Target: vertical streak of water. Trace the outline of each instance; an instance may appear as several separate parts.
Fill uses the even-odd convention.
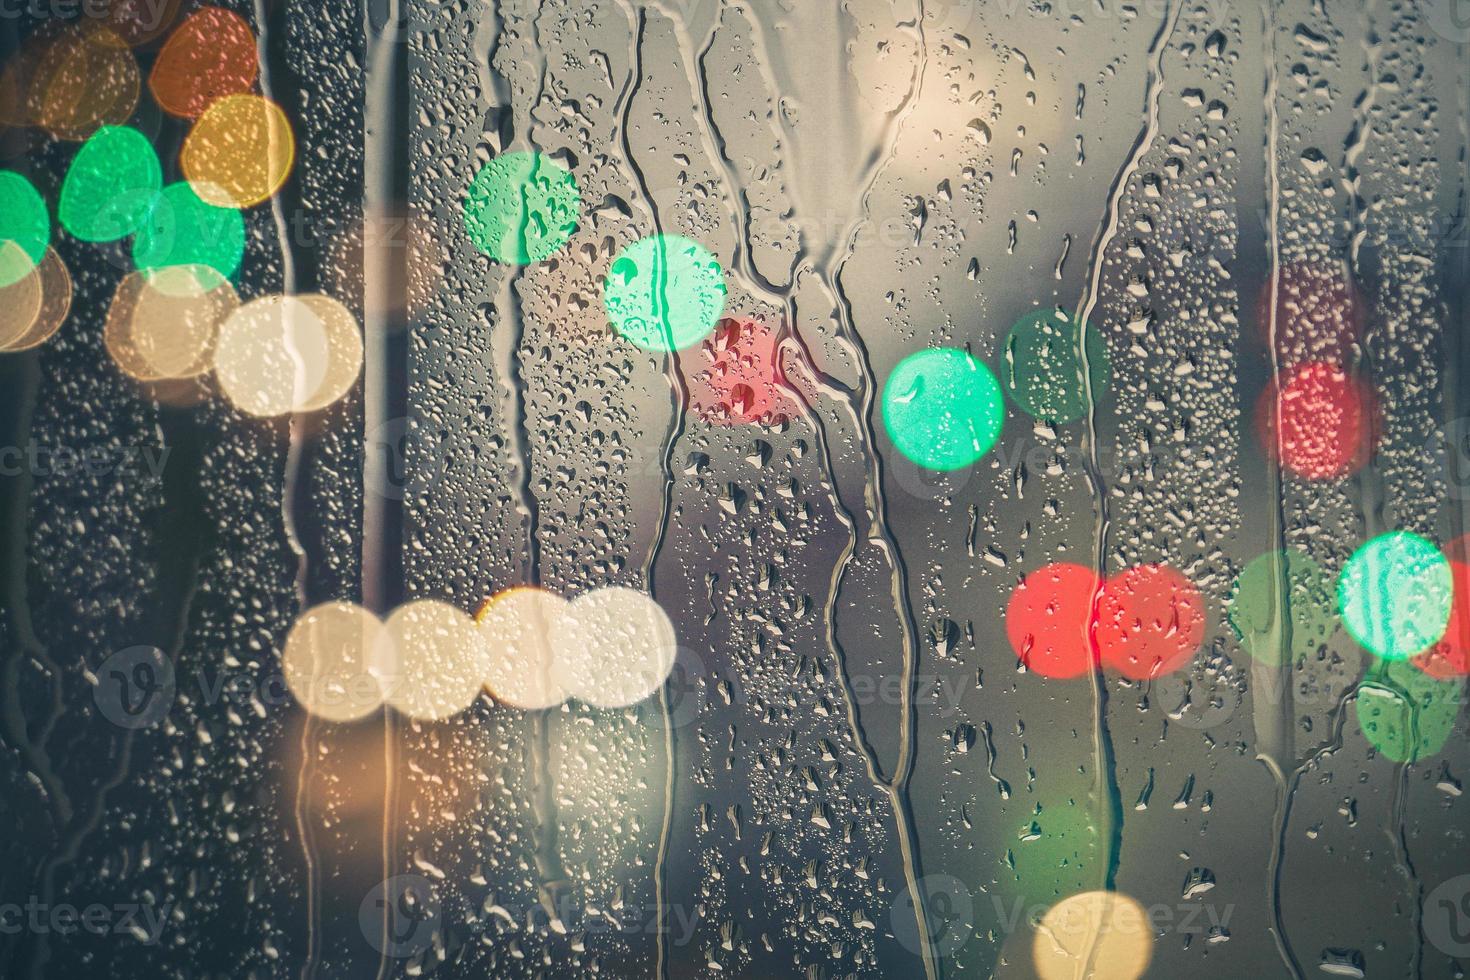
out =
[[[642,578],[651,598],[657,601],[655,574],[657,561],[666,540],[672,514],[672,500],[675,484],[673,450],[685,427],[684,407],[688,401],[668,325],[664,270],[656,268],[651,272],[665,316],[665,341],[670,351],[665,361],[665,373],[670,386],[671,418],[660,452],[660,467],[663,485],[657,531],[643,565]],[[669,977],[667,863],[671,835],[675,786],[675,741],[667,685],[660,688],[659,703],[665,755],[665,790],[652,877],[655,891],[655,977],[663,980]],[[656,234],[662,234],[662,220],[647,177],[634,156],[630,139],[630,118],[634,98],[641,87],[644,69],[643,48],[647,25],[647,10],[633,11],[624,0],[618,0],[632,27],[629,83],[614,109],[624,161],[631,171],[639,191],[649,207]],[[657,264],[660,250],[654,250]]]
[[[1123,814],[1120,788],[1117,783],[1115,754],[1107,718],[1108,693],[1102,676],[1096,631],[1100,613],[1100,584],[1107,570],[1106,559],[1110,527],[1109,508],[1101,468],[1097,419],[1097,394],[1093,388],[1085,335],[1100,301],[1106,252],[1118,232],[1118,222],[1123,199],[1159,129],[1159,105],[1164,82],[1163,59],[1178,22],[1184,0],[1169,0],[1148,51],[1144,123],[1122,167],[1116,174],[1108,195],[1105,213],[1091,247],[1087,285],[1077,312],[1079,354],[1087,411],[1085,467],[1097,510],[1098,520],[1093,560],[1097,583],[1090,598],[1088,628],[1091,668],[1088,673],[1093,703],[1094,792],[1098,802],[1100,833],[1105,842],[1104,889],[1114,890],[1121,851]]]
[[[870,525],[893,570],[889,587],[902,638],[902,687],[898,756],[892,776],[878,784],[890,800],[902,865],[918,928],[921,960],[927,980],[942,977],[942,965],[934,950],[928,916],[928,896],[923,892],[918,837],[909,798],[909,787],[917,756],[917,718],[914,704],[918,680],[918,637],[909,595],[909,572],[888,519],[888,503],[883,484],[883,461],[877,449],[874,418],[878,388],[872,357],[855,324],[852,306],[842,282],[846,265],[855,252],[861,217],[867,213],[872,190],[879,176],[897,153],[906,121],[922,98],[928,58],[924,3],[918,0],[915,23],[918,45],[918,58],[911,92],[884,132],[884,149],[864,181],[858,209],[840,252],[834,251],[818,274],[835,302],[842,334],[856,353],[861,379],[856,391],[845,400],[854,421],[859,440],[858,449],[865,457],[864,494]],[[835,601],[855,548],[841,564],[829,598],[827,617],[835,620]]]
[[[306,873],[307,946],[300,974],[303,980],[313,976],[317,959],[320,909],[319,876],[313,833],[306,816],[309,781],[315,755],[310,748],[315,729],[313,717],[308,712],[303,720],[299,749],[301,756],[297,777],[293,816],[301,846]],[[284,467],[281,505],[283,526],[289,546],[297,561],[294,582],[298,611],[306,609],[309,557],[300,535],[298,510],[304,508],[306,491],[302,484],[306,438],[301,419],[293,413],[288,419],[288,449]],[[276,102],[271,51],[273,33],[265,0],[254,0],[261,95]],[[283,295],[292,296],[297,290],[293,245],[281,195],[272,195],[269,206],[280,246]],[[307,370],[305,360],[295,345],[294,331],[287,329],[284,334],[285,346],[296,376],[292,391],[303,391]],[[277,147],[269,145],[267,155],[274,156]]]
[[[1255,661],[1252,665],[1252,678],[1264,680],[1255,689],[1280,692],[1280,697],[1255,706],[1256,739],[1266,747],[1256,755],[1270,773],[1275,789],[1271,850],[1267,872],[1267,899],[1272,933],[1279,955],[1295,980],[1303,976],[1286,930],[1281,898],[1287,832],[1298,779],[1294,748],[1290,746],[1291,728],[1285,719],[1294,714],[1290,679],[1294,666],[1291,654],[1292,625],[1287,598],[1290,589],[1289,574],[1281,555],[1285,542],[1284,497],[1281,468],[1283,435],[1280,421],[1284,386],[1275,382],[1280,376],[1278,307],[1282,272],[1280,230],[1281,192],[1279,182],[1279,79],[1277,61],[1277,29],[1274,0],[1262,0],[1262,23],[1265,36],[1264,97],[1267,121],[1265,136],[1265,169],[1267,221],[1267,346],[1276,399],[1271,408],[1277,459],[1267,466],[1273,505],[1271,509],[1273,550],[1273,615],[1282,627],[1271,636],[1280,636],[1279,666]],[[1290,779],[1285,775],[1288,766],[1294,771]]]

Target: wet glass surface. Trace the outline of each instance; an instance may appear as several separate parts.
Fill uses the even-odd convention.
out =
[[[4,13],[0,192],[0,976],[339,977],[1462,977],[1470,955],[1464,678],[1470,671],[1470,406],[1465,389],[1470,22],[1459,1],[965,0],[608,0],[187,3],[127,0]]]

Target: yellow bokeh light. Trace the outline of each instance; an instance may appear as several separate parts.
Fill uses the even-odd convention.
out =
[[[267,296],[253,301],[237,309],[221,326],[214,353],[215,372],[224,394],[242,411],[262,418],[287,414],[314,397],[325,379],[330,354],[326,328],[310,307],[295,297]]]
[[[373,713],[383,704],[382,686],[371,670],[384,633],[383,623],[368,610],[351,603],[338,601],[316,606],[301,616],[291,630],[282,655],[282,668],[286,684],[303,707],[317,717],[334,722],[354,721]]]
[[[389,616],[375,661],[378,674],[384,681],[387,703],[407,716],[422,720],[444,720],[470,707],[480,695],[488,668],[488,651],[483,637],[472,618],[452,605],[436,600],[417,600],[399,607]]]
[[[659,605],[646,594],[624,587],[608,587],[581,595],[569,604],[553,630],[556,641],[554,677],[568,693],[593,706],[618,709],[636,704],[658,690],[667,680],[677,654],[677,639],[672,622]]]
[[[1037,928],[1033,944],[1034,965],[1040,980],[1136,980],[1146,971],[1151,960],[1153,937],[1146,911],[1133,898],[1113,892],[1093,891],[1070,896],[1048,910]]]
[[[526,710],[537,710],[553,707],[565,701],[567,693],[554,678],[556,626],[569,605],[565,599],[543,590],[534,588],[517,588],[498,594],[477,615],[480,632],[484,635],[489,653],[489,666],[484,685],[496,700]]]
[[[203,202],[219,207],[244,209],[271,198],[286,181],[293,165],[295,149],[292,129],[284,112],[270,100],[251,94],[235,94],[215,101],[194,124],[181,151],[180,162],[183,173]]]
[[[320,294],[310,294],[296,297],[313,312],[324,327],[328,353],[322,380],[315,393],[296,407],[296,411],[305,412],[318,411],[334,403],[352,388],[361,372],[364,352],[362,337],[356,318],[343,304],[332,297]]]
[[[208,266],[186,265],[132,273],[120,283],[112,301],[104,329],[104,344],[120,369],[140,382],[196,377],[208,369],[220,325],[241,306],[238,294],[230,283]]]
[[[356,319],[339,301],[323,295],[273,296],[258,299],[233,311],[220,328],[212,359],[222,391],[243,412],[262,417],[321,410],[341,398],[356,382],[363,364],[363,342]]]
[[[0,347],[0,352],[21,352],[40,346],[52,337],[65,321],[70,312],[73,293],[73,283],[68,269],[54,249],[48,247],[42,260],[28,276],[0,295],[8,297],[10,291],[30,280],[35,281],[40,300],[38,307],[22,305],[13,320],[11,310],[0,311],[0,340],[6,341]],[[28,287],[15,298],[25,305],[29,297]],[[24,322],[26,327],[18,333],[12,332]]]
[[[29,272],[8,286],[0,287],[0,350],[7,350],[10,345],[22,339],[36,322],[40,314],[44,297],[43,280],[38,266],[33,266]],[[0,264],[18,268],[32,260],[16,242],[7,240],[0,244],[4,254],[0,258]]]

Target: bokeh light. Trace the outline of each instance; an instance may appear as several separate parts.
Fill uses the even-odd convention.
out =
[[[1385,660],[1403,660],[1427,650],[1444,636],[1453,600],[1453,579],[1449,562],[1434,544],[1417,534],[1396,530],[1379,536],[1363,545],[1348,561],[1337,582],[1338,603],[1343,624],[1363,647]]]
[[[159,106],[172,115],[184,118],[197,118],[216,100],[251,91],[260,69],[256,38],[248,23],[237,14],[217,7],[203,7],[183,21],[160,50],[149,78],[149,86]]]
[[[677,655],[677,639],[673,623],[659,605],[646,594],[625,587],[607,587],[583,594],[570,602],[552,630],[556,645],[554,680],[568,693],[586,703],[602,708],[621,708],[637,704],[656,692],[666,682]]]
[[[287,685],[300,704],[315,716],[332,722],[350,722],[369,715],[382,706],[384,698],[381,685],[373,670],[385,629],[379,618],[357,604],[339,601],[318,605],[302,615],[289,633],[282,655],[282,670]]]
[[[1034,965],[1040,980],[1136,980],[1145,973],[1152,959],[1153,936],[1152,927],[1145,911],[1137,901],[1125,895],[1108,891],[1092,891],[1068,897],[1049,909],[1038,925],[1033,944]]]
[[[1088,406],[1088,387],[1082,357],[1082,334],[1086,335],[1086,354],[1093,400],[1100,400],[1109,385],[1110,363],[1105,343],[1095,329],[1084,330],[1072,314],[1053,308],[1034,311],[1021,318],[1012,329],[1003,348],[1003,381],[1012,400],[1032,417],[1055,423],[1071,423],[1086,414]]]
[[[1130,568],[1105,580],[1099,603],[1098,644],[1102,663],[1130,679],[1143,680],[1167,675],[1186,664],[1201,647],[1206,625],[1204,600],[1198,589],[1181,573],[1167,565],[1147,564]]]
[[[41,310],[44,297],[43,281],[38,268],[33,266],[30,272],[15,282],[0,287],[0,351],[6,349],[9,344],[21,340],[36,322]],[[4,241],[0,246],[0,266],[31,261],[14,241]]]
[[[219,328],[240,306],[240,300],[232,284],[208,266],[173,266],[147,273],[135,272],[124,278],[115,292],[104,328],[104,344],[120,370],[139,381],[192,378],[209,369]]]
[[[497,701],[526,710],[538,710],[553,707],[565,701],[568,694],[555,679],[555,662],[559,621],[567,612],[569,604],[566,600],[542,589],[523,587],[502,592],[487,602],[476,618],[489,652],[489,666],[485,681],[486,688]]]
[[[507,152],[492,159],[474,176],[465,195],[464,218],[467,233],[478,248],[497,262],[519,264],[542,261],[563,247],[577,228],[581,215],[581,196],[575,176],[543,154],[532,152]]]
[[[1441,680],[1470,676],[1470,536],[1464,536],[1450,543],[1443,551],[1450,563],[1453,593],[1451,610],[1444,635],[1431,649],[1413,659],[1414,664],[1431,677]]]
[[[1273,286],[1276,303],[1276,360],[1282,367],[1290,369],[1307,362],[1319,362],[1346,367],[1354,358],[1354,348],[1362,334],[1364,319],[1364,302],[1344,267],[1302,262],[1285,264],[1263,287],[1256,309],[1256,326],[1260,343],[1269,350],[1271,327],[1270,315]]]
[[[1443,681],[1426,675],[1407,662],[1398,661],[1386,664],[1382,677],[1365,680],[1358,689],[1356,707],[1358,724],[1366,740],[1385,756],[1397,762],[1411,763],[1439,752],[1448,740],[1459,712],[1463,682],[1459,680]]]
[[[196,121],[184,143],[180,156],[181,170],[204,202],[221,208],[247,208],[271,198],[287,180],[294,162],[295,144],[291,125],[281,108],[269,100],[251,93],[218,98]]]
[[[660,235],[636,240],[621,251],[611,265],[604,286],[604,306],[612,324],[619,334],[644,351],[662,352],[685,349],[703,340],[723,315],[726,293],[723,269],[711,253],[700,244],[679,235]]]
[[[968,353],[951,347],[921,350],[904,359],[889,376],[882,392],[883,419],[889,436],[895,447],[915,464],[929,469],[945,471],[962,468],[976,462],[995,445],[1005,419],[1001,390],[989,368]]]
[[[26,278],[41,261],[50,242],[51,227],[49,214],[44,199],[28,179],[13,171],[0,171],[0,287],[11,286]],[[5,248],[6,244],[13,244],[16,248]]]
[[[314,393],[292,408],[297,412],[312,412],[321,410],[341,399],[354,385],[361,372],[364,359],[363,339],[357,319],[339,300],[323,294],[302,294],[295,298],[312,312],[323,327],[326,343],[327,357],[322,373],[322,379]]]
[[[1254,659],[1265,664],[1280,665],[1287,656],[1285,630],[1287,622],[1291,625],[1290,659],[1295,661],[1312,654],[1333,635],[1337,627],[1334,598],[1330,578],[1315,560],[1303,551],[1292,549],[1262,554],[1247,564],[1235,582],[1228,607],[1227,618],[1248,654]]]
[[[147,270],[183,265],[204,265],[212,268],[225,278],[233,278],[243,257],[245,244],[244,220],[238,210],[217,207],[204,202],[188,182],[177,182],[167,186],[154,199],[133,243],[133,258],[138,269]]]
[[[1010,645],[1021,663],[1029,670],[1048,678],[1072,678],[1085,674],[1092,662],[1090,629],[1093,600],[1102,583],[1092,569],[1072,563],[1057,563],[1029,572],[1013,591],[1006,610],[1005,626]]]
[[[103,125],[119,125],[127,121],[137,107],[141,86],[137,59],[126,42],[102,22],[88,20],[79,25],[71,23],[54,30],[44,29],[32,37],[39,44],[34,60],[21,59],[14,84],[25,89],[24,122],[43,129],[59,140],[79,141],[87,139]]]
[[[162,186],[161,167],[156,152],[143,134],[132,128],[103,126],[83,145],[72,162],[62,185],[58,207],[58,221],[73,237],[90,242],[112,241],[133,234],[139,229]]]
[[[1309,480],[1337,480],[1362,468],[1371,456],[1377,433],[1376,402],[1370,387],[1343,369],[1324,362],[1311,362],[1300,365],[1267,387],[1257,405],[1257,433],[1269,457],[1294,474]],[[1281,435],[1277,436],[1277,408]]]
[[[0,333],[10,336],[12,330],[28,317],[30,322],[24,331],[0,347],[0,352],[13,353],[32,349],[46,342],[58,331],[70,313],[73,294],[73,283],[69,270],[54,249],[48,247],[40,263],[31,273],[39,287],[40,301],[32,316],[28,306],[14,322],[9,321],[7,311],[5,320],[0,321]]]
[[[1453,596],[1450,613],[1443,636],[1428,650],[1413,659],[1413,663],[1426,674],[1436,679],[1445,680],[1470,675],[1470,564],[1462,561],[1450,561]]]
[[[479,698],[488,669],[489,653],[483,636],[470,616],[453,606],[437,600],[416,600],[399,607],[388,617],[374,662],[377,675],[385,681],[386,702],[405,715],[420,720],[443,720],[465,710]]]
[[[327,328],[311,307],[297,297],[265,296],[239,307],[221,326],[214,350],[214,368],[222,391],[238,409],[253,416],[272,417],[295,411],[315,397],[327,377],[331,355]]]
[[[701,418],[713,424],[726,426],[757,423],[778,424],[799,414],[800,404],[780,371],[777,335],[763,323],[728,318],[720,321],[701,347],[702,357],[682,359],[680,367],[685,374],[692,409]]]

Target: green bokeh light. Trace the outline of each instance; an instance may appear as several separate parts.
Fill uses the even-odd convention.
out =
[[[604,306],[616,330],[636,346],[649,351],[681,350],[703,341],[723,314],[726,294],[723,270],[710,252],[698,243],[678,235],[661,235],[637,240],[622,250],[610,268],[604,288]]]
[[[146,137],[132,128],[107,126],[98,130],[79,150],[70,167],[61,189],[58,211],[59,222],[73,237],[90,242],[112,241],[138,232],[162,184],[161,167],[156,153]]]
[[[1397,762],[1413,762],[1439,752],[1448,739],[1458,714],[1463,686],[1460,680],[1440,681],[1430,677],[1409,662],[1398,661],[1387,664],[1381,677],[1366,681],[1359,687],[1356,708],[1359,726],[1365,738],[1382,754]]]
[[[467,191],[463,214],[467,232],[478,248],[497,262],[518,264],[541,261],[563,247],[576,230],[580,219],[581,201],[577,180],[571,173],[540,153],[514,152],[498,155],[477,173]]]
[[[1330,579],[1318,563],[1301,550],[1287,550],[1260,555],[1245,567],[1236,581],[1229,604],[1228,619],[1245,649],[1254,660],[1273,665],[1281,665],[1286,645],[1284,633],[1288,617],[1291,627],[1290,652],[1292,661],[1311,655],[1333,635],[1337,625]],[[1278,595],[1278,590],[1283,583],[1287,587],[1285,596]],[[1279,604],[1284,598],[1285,610]]]
[[[178,182],[165,187],[153,200],[134,241],[133,255],[136,266],[142,271],[182,265],[208,266],[227,279],[233,276],[243,258],[245,238],[244,220],[239,210],[215,207],[202,201],[187,182]]]
[[[50,242],[50,220],[45,201],[28,179],[15,171],[0,171],[0,287],[10,286],[28,276],[42,259]],[[14,243],[18,248],[3,248],[5,242]]]
[[[1447,625],[1453,600],[1453,582],[1449,562],[1434,544],[1413,533],[1397,531],[1386,533],[1366,543],[1349,560],[1337,582],[1338,601],[1344,625],[1362,646],[1385,660],[1404,660],[1429,648],[1441,638]]]
[[[1094,400],[1099,400],[1109,385],[1110,363],[1105,343],[1095,329],[1082,330],[1076,318],[1064,311],[1045,309],[1035,311],[1021,318],[1011,330],[1004,348],[1004,380],[1007,391],[1016,404],[1034,418],[1067,424],[1084,416],[1088,406],[1083,361],[1080,350],[1080,335],[1085,332],[1088,371]]]
[[[955,470],[972,464],[992,448],[1001,431],[1004,418],[1003,397],[998,383],[988,367],[966,352],[952,347],[922,350],[903,360],[889,376],[882,395],[883,418],[889,435],[896,448],[917,465],[934,470]]]

